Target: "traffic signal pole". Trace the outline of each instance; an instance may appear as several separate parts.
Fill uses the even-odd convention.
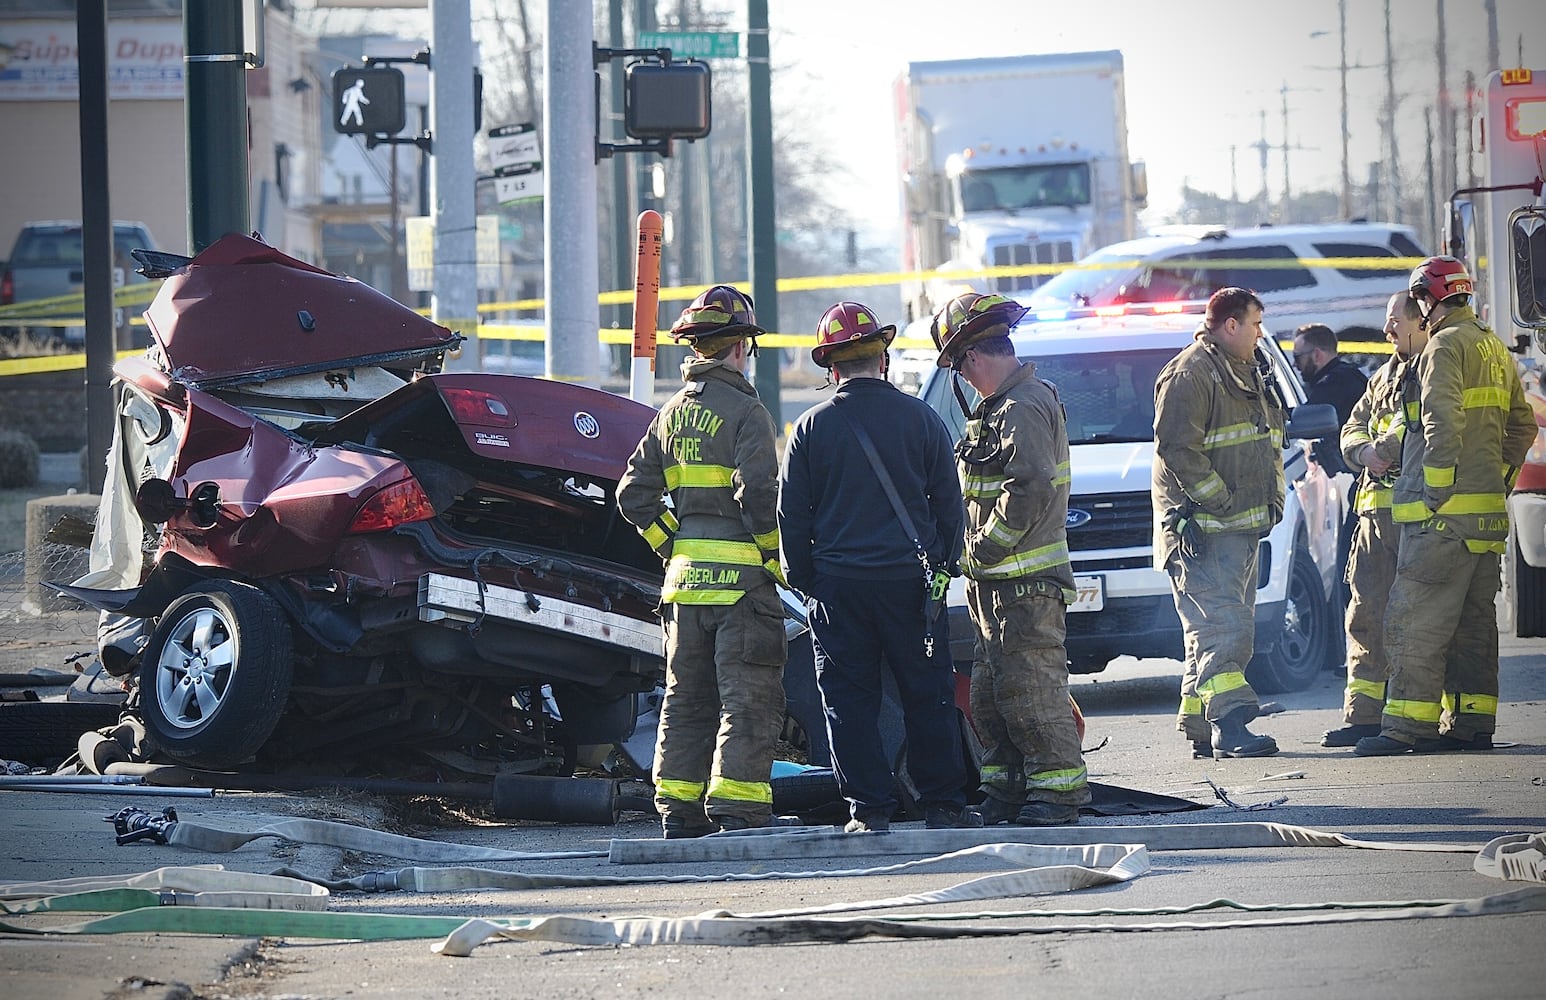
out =
[[[447,362],[448,371],[477,371],[482,367],[477,330],[476,247],[476,216],[474,198],[474,78],[466,69],[474,64],[470,19],[470,0],[432,0],[432,65],[430,77],[431,130],[433,149],[431,200],[434,211],[434,262],[431,319],[464,337],[460,357]]]

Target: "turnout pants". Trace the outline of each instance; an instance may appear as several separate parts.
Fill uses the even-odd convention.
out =
[[[821,693],[837,781],[854,818],[889,818],[898,807],[891,762],[886,758],[877,722],[882,706],[882,663],[895,680],[904,720],[907,770],[923,807],[938,805],[959,808],[965,805],[969,773],[954,703],[954,681],[946,616],[942,609],[933,627],[934,656],[925,656],[924,592],[916,573],[903,580],[859,580],[819,577],[812,587],[811,628],[817,682]]]
[[[1064,606],[1059,586],[1047,580],[967,581],[969,611],[979,631],[978,660],[973,664],[970,705],[974,724],[986,747],[982,773],[982,792],[1008,802],[1041,802],[1078,806],[1091,802],[1085,765],[1069,700]]]
[[[1464,740],[1495,732],[1498,693],[1499,643],[1494,602],[1500,585],[1498,553],[1474,553],[1437,516],[1426,523],[1402,525],[1395,582],[1387,606],[1384,642],[1391,669],[1382,721],[1383,731],[1408,743],[1445,734]]]
[[[655,766],[656,806],[662,817],[682,816],[690,827],[725,818],[745,819],[752,826],[766,826],[771,816],[771,764],[784,713],[782,671],[787,652],[781,604],[772,585],[747,592],[735,605],[662,604],[667,674],[657,737]]]
[[[1202,533],[1197,558],[1186,557],[1176,546],[1165,563],[1183,630],[1185,659],[1177,727],[1192,741],[1212,741],[1211,723],[1242,707],[1258,708],[1257,695],[1246,680],[1245,671],[1255,649],[1255,596],[1258,560],[1258,539],[1254,533]]]
[[[1348,565],[1347,580],[1352,595],[1345,618],[1347,637],[1347,677],[1344,699],[1344,722],[1349,725],[1370,725],[1380,723],[1390,671],[1384,641],[1386,610],[1396,571],[1399,531],[1392,521],[1389,508],[1362,513],[1358,518]]]

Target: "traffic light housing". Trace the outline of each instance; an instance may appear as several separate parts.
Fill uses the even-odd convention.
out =
[[[333,127],[339,134],[394,135],[406,127],[406,107],[403,71],[389,67],[344,68],[334,72],[332,76],[333,102]]]

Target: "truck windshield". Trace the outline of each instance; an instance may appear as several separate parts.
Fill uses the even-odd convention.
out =
[[[1087,163],[1043,164],[968,170],[960,176],[963,212],[1012,211],[1050,207],[1072,207],[1090,204],[1090,169]]]
[[[1108,249],[1093,253],[1049,280],[1024,302],[1034,308],[1075,307],[1106,304],[1115,301],[1121,288],[1134,282],[1141,272],[1141,261],[1130,251]]]

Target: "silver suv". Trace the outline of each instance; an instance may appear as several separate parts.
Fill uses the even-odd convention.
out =
[[[1293,225],[1246,228],[1175,226],[1156,229],[1151,236],[1106,246],[1053,278],[1023,301],[1038,310],[1204,300],[1220,287],[1237,286],[1253,289],[1264,301],[1267,321],[1281,338],[1305,322],[1328,324],[1342,339],[1383,344],[1383,324],[1389,295],[1405,290],[1414,259],[1426,256],[1410,226],[1357,222],[1322,225]],[[1333,265],[1314,263],[1329,258]]]
[[[84,275],[82,228],[80,221],[41,221],[26,224],[19,233],[0,279],[0,307],[77,294],[83,289]],[[144,283],[147,279],[137,273],[130,251],[136,249],[154,250],[159,247],[143,222],[115,221],[113,227],[115,285]],[[74,348],[84,344],[84,326],[36,323],[36,319],[56,317],[67,319],[81,316],[82,308],[74,302],[43,314],[29,313],[15,322],[35,321],[29,329],[34,339],[44,342],[52,339]],[[123,330],[129,317],[121,314],[117,326]],[[143,306],[130,311],[134,315],[143,311]]]

